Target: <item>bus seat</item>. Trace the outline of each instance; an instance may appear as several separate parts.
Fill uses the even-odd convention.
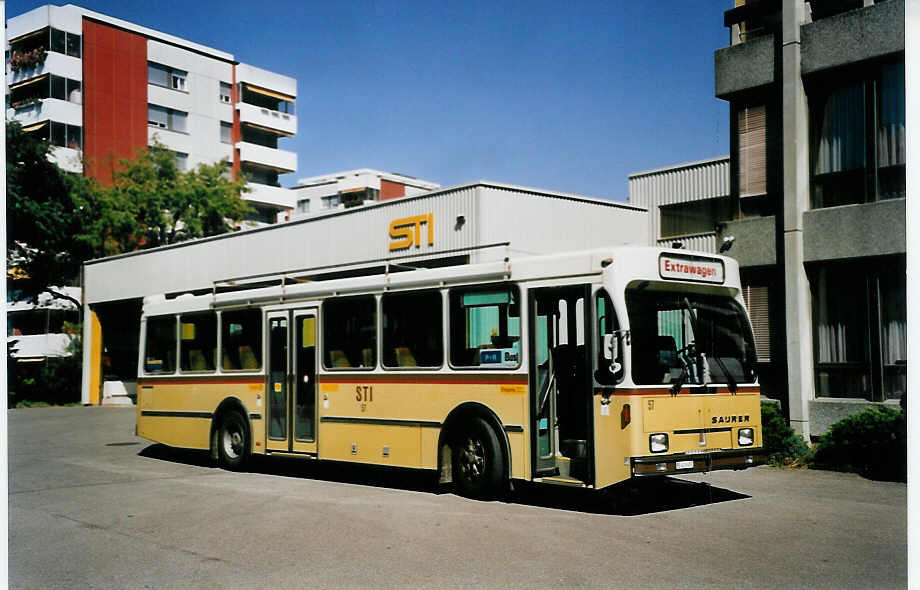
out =
[[[222,370],[239,370],[240,368],[233,360],[229,353],[225,349],[222,353]]]
[[[195,349],[190,349],[188,360],[189,370],[194,371],[203,371],[210,370],[209,364],[201,350]]]
[[[362,367],[372,367],[375,365],[374,352],[372,348],[362,348]]]
[[[672,374],[672,370],[681,367],[678,356],[677,349],[674,337],[669,335],[660,335],[656,337],[657,361],[657,370],[656,375],[661,374],[659,383],[669,383],[677,376]]]
[[[258,360],[253,352],[251,347],[247,345],[239,346],[239,356],[242,370],[255,370],[259,369],[259,364]]]
[[[336,349],[329,350],[331,366],[335,368],[344,368],[351,367],[351,363],[345,354],[344,351]]]
[[[397,363],[397,366],[402,367],[416,367],[417,365],[416,359],[411,351],[408,347],[397,347],[393,349]]]

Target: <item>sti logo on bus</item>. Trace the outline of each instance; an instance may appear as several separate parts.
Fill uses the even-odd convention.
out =
[[[389,252],[407,249],[413,246],[419,248],[421,244],[422,225],[427,226],[427,242],[428,246],[433,246],[434,242],[433,213],[420,215],[393,220],[390,224],[389,229],[389,235],[391,239],[389,246]]]
[[[725,279],[724,264],[721,260],[710,259],[699,257],[686,257],[662,254],[659,258],[659,271],[661,278],[720,284],[724,283]]]

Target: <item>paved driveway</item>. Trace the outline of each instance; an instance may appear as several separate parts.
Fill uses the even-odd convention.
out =
[[[10,587],[17,588],[493,588],[906,588],[906,485],[872,482],[850,474],[761,468],[686,477],[644,494],[640,501],[615,506],[606,498],[564,489],[523,489],[509,502],[475,502],[436,489],[429,474],[279,460],[257,461],[251,473],[228,473],[210,466],[202,453],[174,451],[134,437],[134,409],[106,408],[17,409],[9,412]]]

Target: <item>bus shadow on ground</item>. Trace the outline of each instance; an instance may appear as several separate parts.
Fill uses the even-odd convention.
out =
[[[750,496],[708,484],[667,477],[625,483],[600,491],[516,482],[514,490],[501,499],[508,503],[568,511],[624,516],[635,516],[695,507],[748,498]],[[295,458],[256,455],[252,457],[245,470],[252,473],[437,494],[453,493],[452,486],[437,483],[436,473],[428,471],[358,464],[306,460]],[[217,468],[207,451],[172,448],[162,444],[151,444],[137,454],[143,457],[192,466]]]

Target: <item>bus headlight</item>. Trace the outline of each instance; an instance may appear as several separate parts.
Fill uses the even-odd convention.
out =
[[[668,449],[668,433],[656,433],[649,436],[649,448],[652,453],[657,453],[666,452]]]
[[[739,446],[751,446],[754,441],[754,432],[753,428],[742,428],[738,430],[738,442]]]

